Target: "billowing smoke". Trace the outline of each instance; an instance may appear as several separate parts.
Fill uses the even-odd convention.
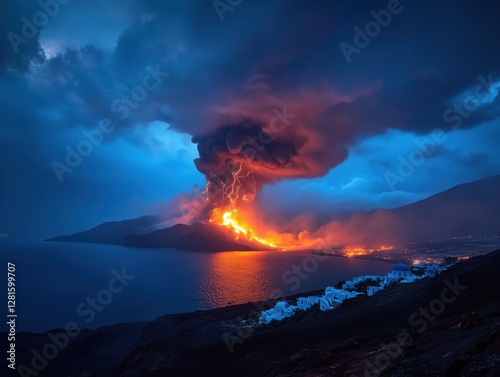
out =
[[[199,171],[205,175],[208,183],[209,194],[214,205],[227,205],[224,201],[229,199],[225,194],[227,189],[234,184],[234,189],[239,190],[236,194],[238,200],[252,201],[264,183],[272,182],[291,174],[301,175],[304,169],[298,158],[300,151],[306,141],[305,137],[286,137],[290,133],[273,137],[272,130],[265,130],[259,125],[249,122],[236,125],[229,125],[221,127],[209,135],[193,137],[193,142],[197,144],[200,157],[195,160],[195,164]]]
[[[182,207],[185,217],[194,221],[205,221],[212,218],[214,208],[222,210],[243,209],[247,218],[252,217],[250,213],[258,207],[250,204],[255,200],[263,186],[283,180],[321,177],[348,157],[347,141],[352,139],[352,133],[333,117],[329,115],[329,109],[335,104],[348,99],[342,98],[327,90],[320,90],[316,92],[305,92],[283,99],[269,93],[246,92],[241,97],[236,97],[225,106],[212,106],[205,120],[207,132],[196,135],[191,139],[197,145],[199,156],[195,161],[196,168],[206,177],[206,187],[198,191],[197,199],[192,202],[186,202]]]
[[[284,179],[314,177],[326,174],[332,165],[342,160],[346,155],[339,157],[336,152],[329,151],[323,152],[315,146],[311,134],[307,134],[295,115],[288,113],[286,107],[281,111],[274,109],[274,115],[267,124],[247,119],[238,124],[226,125],[219,127],[209,134],[194,136],[192,140],[197,146],[199,153],[199,158],[195,159],[195,164],[198,170],[205,175],[207,182],[205,193],[209,200],[208,208],[240,205],[241,202],[252,202],[264,184],[271,183]]]

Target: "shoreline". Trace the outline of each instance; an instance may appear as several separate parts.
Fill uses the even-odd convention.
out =
[[[491,361],[500,356],[500,343],[490,341],[500,334],[500,329],[494,327],[500,321],[500,302],[490,292],[500,292],[500,282],[497,278],[500,267],[500,250],[494,252],[458,263],[434,278],[387,288],[371,296],[362,296],[346,301],[334,310],[307,314],[268,325],[258,331],[248,334],[235,327],[239,319],[247,317],[261,302],[253,302],[194,312],[161,316],[152,321],[110,325],[94,330],[84,330],[41,372],[39,376],[84,376],[94,369],[98,377],[109,376],[151,377],[192,375],[219,376],[261,376],[282,375],[307,376],[312,374],[319,376],[335,375],[341,377],[363,374],[367,359],[373,363],[381,344],[391,344],[401,331],[408,331],[412,340],[412,345],[402,347],[404,355],[392,359],[383,376],[420,376],[430,369],[440,371],[438,375],[445,375],[458,363],[463,363],[463,369],[479,366],[492,372],[484,376],[494,376],[500,366]],[[465,286],[453,303],[446,305],[446,310],[426,325],[426,330],[421,334],[409,319],[418,307],[428,307],[441,293],[446,284],[457,280],[460,287]],[[30,349],[42,349],[47,343],[47,334],[19,333],[16,338],[19,345],[18,363],[28,366],[31,362]],[[457,331],[457,323],[472,310],[477,311],[480,316],[480,322],[469,330]],[[479,353],[470,353],[477,341],[488,345]],[[233,353],[227,346],[233,339]],[[230,336],[238,335],[241,342]],[[291,300],[295,295],[286,296]]]
[[[179,316],[183,316],[200,313],[208,313],[212,311],[225,310],[230,310],[233,308],[237,310],[248,307],[254,308],[263,303],[282,301],[290,301],[298,299],[299,297],[312,296],[319,296],[324,293],[326,286],[322,286],[321,288],[310,290],[287,293],[285,295],[276,297],[270,296],[260,300],[237,303],[229,303],[225,305],[211,308],[204,308],[173,313],[160,314],[151,319],[126,321],[104,324],[95,328],[90,328],[82,327],[79,329],[86,331],[97,331],[101,329],[113,326],[128,325],[143,323],[148,323],[164,317],[181,315]],[[327,255],[331,257],[343,258],[347,260],[354,259],[387,263],[394,264],[399,261],[404,261],[400,258],[390,259],[385,259],[366,256],[353,256],[349,257],[344,255]],[[41,331],[20,331],[19,334],[28,334],[41,335],[63,329],[63,326],[54,326]],[[296,250],[293,252],[307,252],[312,254],[313,250],[308,249],[304,250]],[[335,286],[345,280],[338,280],[327,286]],[[184,250],[172,249],[179,252],[184,252]],[[128,246],[115,245],[121,247],[126,247]],[[255,250],[257,253],[262,251]],[[197,253],[198,251],[189,251]],[[252,251],[243,251],[246,252],[254,252]],[[351,277],[355,278],[356,276]]]

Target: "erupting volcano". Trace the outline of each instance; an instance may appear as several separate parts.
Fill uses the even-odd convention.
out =
[[[252,203],[263,185],[287,177],[303,177],[309,175],[308,166],[299,152],[306,143],[306,137],[294,133],[292,129],[282,132],[277,132],[271,128],[264,128],[258,124],[246,122],[240,124],[220,127],[211,134],[193,137],[193,142],[197,144],[200,157],[195,160],[196,168],[205,175],[207,181],[198,206],[196,220],[209,222],[226,227],[233,233],[236,239],[245,238],[271,248],[283,248],[287,246],[283,236],[264,228],[262,221],[256,222],[252,207]]]
[[[274,248],[278,247],[273,240],[264,238],[257,236],[251,225],[244,217],[244,211],[238,209],[238,203],[241,201],[249,201],[250,194],[243,194],[243,188],[245,185],[245,181],[253,182],[254,188],[254,192],[256,192],[256,182],[252,170],[242,174],[243,163],[239,163],[236,171],[232,173],[232,178],[229,183],[219,188],[219,194],[222,198],[222,207],[213,208],[209,216],[209,221],[226,227],[235,233],[237,239],[242,235],[250,241],[255,241],[263,245]],[[203,194],[209,197],[209,190],[211,186],[211,181],[207,181]]]

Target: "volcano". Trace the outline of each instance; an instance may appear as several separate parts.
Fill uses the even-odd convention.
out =
[[[363,230],[355,237],[363,242],[367,242],[387,233],[391,234],[392,239],[397,239],[401,241],[431,239],[437,237],[454,237],[470,235],[497,234],[500,209],[497,192],[500,185],[500,176],[494,176],[473,182],[459,185],[423,200],[395,209],[384,209],[363,213],[352,214],[351,219],[340,223],[346,233],[355,226]],[[46,241],[105,243],[139,247],[162,248],[174,248],[184,250],[224,251],[249,250],[269,250],[277,248],[261,243],[258,238],[242,232],[235,234],[233,227],[228,227],[212,222],[189,225],[179,224],[162,229],[163,219],[159,216],[144,216],[136,219],[105,223],[91,229],[68,236],[57,236]]]
[[[177,224],[173,226],[152,231],[153,227],[157,228],[161,221],[159,216],[145,216],[136,219],[104,223],[89,230],[66,236],[60,236],[49,239],[45,241],[66,242],[103,243],[137,247],[156,248],[173,248],[183,250],[208,251],[226,251],[269,250],[260,243],[249,241],[243,237],[239,240],[234,238],[234,234],[226,228],[214,224],[196,223],[192,225]]]
[[[241,251],[262,249],[262,245],[250,243],[246,240],[240,243],[225,229],[217,225],[211,224],[197,223],[190,226],[182,224],[178,224],[168,228],[162,229],[143,235],[127,235],[123,243],[127,246],[157,248],[172,248],[188,250],[219,251],[226,251],[237,250]]]

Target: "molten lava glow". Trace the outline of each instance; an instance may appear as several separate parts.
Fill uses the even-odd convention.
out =
[[[242,225],[234,218],[234,214],[238,211],[234,208],[233,211],[227,211],[222,215],[223,220],[221,224],[232,229],[237,236],[236,240],[242,232],[249,241],[254,240],[262,244],[274,248],[278,247],[271,241],[257,236],[254,232],[251,227],[248,226],[246,227]]]
[[[355,247],[345,248],[344,251],[344,255],[348,257],[369,255],[380,251],[388,251],[393,250],[393,246],[391,246],[381,245],[381,246],[377,248]]]
[[[256,196],[259,179],[247,166],[241,162],[231,166],[233,171],[229,175],[227,170],[224,179],[212,180],[207,180],[204,192],[205,208],[209,209],[208,221],[215,224],[226,227],[235,238],[243,243],[243,238],[255,245],[259,244],[273,249],[286,250],[304,250],[312,248],[328,249],[333,244],[343,239],[337,234],[323,231],[319,234],[312,234],[306,226],[302,226],[305,218],[299,218],[300,225],[292,227],[299,230],[295,233],[280,232],[269,227],[262,221],[252,204]],[[382,251],[392,250],[391,246],[384,245],[376,249],[369,249],[357,245],[344,249],[345,256],[358,256],[370,254],[376,251]]]
[[[344,250],[344,255],[345,255],[349,257],[367,255],[368,253],[368,252],[365,248],[361,247],[357,247],[355,248],[348,248]]]
[[[270,248],[277,248],[276,241],[270,238],[259,237],[254,230],[255,227],[250,225],[250,220],[244,216],[244,212],[237,207],[241,207],[240,202],[242,201],[246,202],[251,201],[250,197],[256,193],[256,183],[252,171],[242,172],[243,165],[241,163],[236,170],[232,173],[232,181],[219,189],[222,199],[220,207],[212,209],[210,216],[209,221],[226,227],[234,233],[237,240],[242,234],[248,241],[255,241]],[[253,193],[243,193],[245,186],[248,186],[248,181],[253,187]],[[210,184],[210,180],[205,187],[205,193],[209,193]]]
[[[233,215],[230,211],[223,213],[223,221],[221,225],[228,226],[226,227],[231,227],[235,233],[239,236],[240,233],[242,233],[246,236],[248,236],[248,231],[237,223],[237,221],[233,219]],[[236,209],[232,211],[236,212]]]

